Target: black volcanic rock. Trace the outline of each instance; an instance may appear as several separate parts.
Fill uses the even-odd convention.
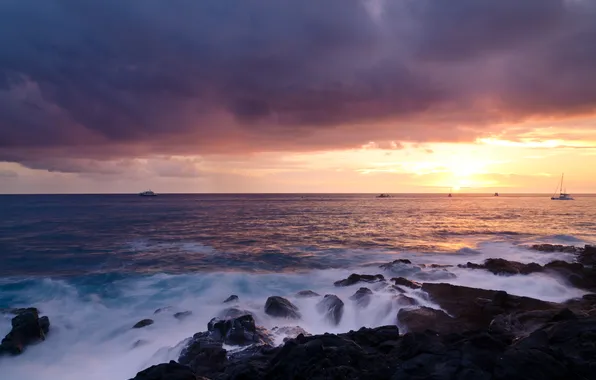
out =
[[[154,321],[151,319],[143,319],[135,324],[135,325],[132,327],[136,329],[141,328],[154,324]]]
[[[361,287],[356,293],[351,296],[350,297],[351,300],[355,301],[358,306],[364,308],[368,306],[370,304],[373,293],[371,290],[365,287]]]
[[[206,379],[201,377],[197,377],[190,367],[178,363],[174,361],[169,361],[171,362],[152,366],[138,373],[132,380],[195,380]]]
[[[301,315],[297,307],[288,300],[282,297],[276,296],[272,296],[267,299],[264,310],[266,314],[275,317],[287,318],[292,319],[300,319]]]
[[[380,265],[379,268],[386,270],[390,270],[391,269],[395,266],[398,266],[406,264],[407,265],[411,265],[412,263],[410,260],[406,259],[397,259],[392,262]]]
[[[396,326],[385,326],[373,329],[364,328],[342,334],[327,334],[311,336],[298,335],[280,347],[252,346],[243,351],[227,354],[218,343],[208,339],[204,332],[193,338],[201,340],[202,344],[186,347],[179,361],[188,368],[172,362],[141,371],[134,380],[187,380],[194,379],[191,375],[220,380],[243,379],[247,380],[306,379],[400,380],[405,379],[463,379],[534,380],[593,379],[596,362],[596,318],[579,318],[566,311],[561,311],[543,325],[525,337],[513,341],[509,335],[485,329],[444,334],[433,331],[431,323],[426,330],[421,322],[417,330],[400,336]],[[448,323],[452,323],[447,315],[436,310],[426,310],[419,318],[436,313]],[[500,292],[496,302],[505,304],[511,301]]]
[[[421,288],[421,284],[417,283],[418,282],[408,280],[402,277],[397,277],[399,278],[392,278],[391,281],[393,281],[395,285],[407,287],[413,289],[419,289]]]
[[[465,326],[463,326],[443,311],[426,307],[421,307],[416,309],[400,309],[397,315],[398,324],[405,327],[408,332],[423,332],[427,330],[431,330],[436,332],[445,333],[461,332],[465,331]]]
[[[239,302],[239,297],[236,295],[232,295],[227,298],[227,299],[223,301],[223,303],[238,302]]]
[[[419,304],[415,299],[407,296],[403,294],[399,294],[394,297],[396,301],[399,306],[415,306]]]
[[[295,339],[298,335],[308,336],[312,335],[310,334],[302,328],[298,326],[285,326],[281,327],[275,327],[271,329],[272,334],[279,336],[285,336],[284,341],[285,342],[290,339]]]
[[[38,309],[34,308],[25,308],[21,309],[12,309],[16,315],[11,321],[12,329],[0,343],[0,355],[6,354],[13,355],[18,355],[22,353],[27,346],[44,340],[49,331],[50,325],[49,317],[45,316],[40,318]]]
[[[303,290],[296,293],[296,297],[302,298],[306,298],[317,297],[321,295],[311,290],[310,290]]]
[[[450,315],[456,319],[460,325],[457,331],[484,329],[488,328],[492,320],[499,314],[535,310],[560,310],[562,306],[557,304],[535,299],[510,295],[505,292],[472,288],[441,283],[423,283],[422,288],[429,296],[432,301],[436,303]]]
[[[555,252],[576,253],[581,252],[584,250],[583,249],[573,246],[556,245],[550,244],[535,244],[530,247],[531,249],[544,252]]]
[[[334,285],[339,287],[350,286],[361,282],[370,283],[380,282],[385,280],[384,276],[380,274],[374,275],[368,275],[352,274],[346,279],[341,280],[335,282]]]
[[[328,295],[330,294],[324,296],[323,300],[318,303],[316,307],[319,312],[324,314],[327,320],[331,322],[332,324],[337,325],[339,324],[343,315],[344,309],[344,303],[340,298],[335,295]]]
[[[173,315],[174,317],[175,318],[181,320],[186,318],[192,315],[192,311],[185,311],[183,312],[178,312]]]
[[[236,318],[225,319],[213,318],[208,325],[209,338],[216,341],[221,341],[225,344],[243,346],[254,344],[272,344],[271,338],[265,329],[256,326],[252,315],[244,315]]]
[[[584,249],[578,256],[578,261],[584,265],[592,266],[596,265],[596,246],[585,245]]]
[[[217,316],[219,318],[229,319],[230,318],[237,318],[244,315],[253,315],[250,311],[233,307],[229,308],[227,308],[218,313]]]

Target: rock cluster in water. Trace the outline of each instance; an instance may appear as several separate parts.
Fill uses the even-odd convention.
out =
[[[14,309],[6,311],[15,315],[11,321],[12,329],[0,343],[0,355],[19,355],[30,345],[45,340],[50,328],[50,322],[48,316],[39,317],[39,311],[35,308],[25,308],[21,309]]]
[[[197,334],[188,343],[178,361],[154,366],[138,374],[133,380],[250,379],[477,379],[514,380],[596,379],[596,294],[588,294],[581,298],[562,303],[547,302],[527,297],[514,296],[502,291],[479,289],[442,283],[420,283],[401,277],[392,278],[389,283],[382,275],[352,274],[346,279],[335,282],[335,286],[384,283],[394,290],[396,302],[407,305],[396,314],[396,323],[408,333],[400,334],[397,325],[361,329],[342,334],[327,334],[311,336],[298,327],[289,332],[294,338],[287,338],[284,345],[277,347],[271,345],[270,333],[255,326],[252,317],[236,315],[210,322],[207,332]],[[535,263],[526,264],[500,259],[488,259],[482,264],[466,264],[460,267],[485,270],[500,275],[523,275],[546,271],[556,274],[578,287],[593,291],[596,283],[593,266],[596,261],[596,250],[589,246],[582,248],[547,245],[539,245],[531,248],[551,252],[559,251],[577,253],[578,263],[555,261],[543,266]],[[270,296],[265,307],[267,314],[276,318],[299,319],[301,311],[286,298]],[[344,303],[337,295],[325,295],[317,304],[317,310],[336,325],[342,318]],[[348,299],[362,307],[368,306],[373,293],[368,287],[361,287]],[[406,288],[421,292],[441,309],[419,306],[417,301],[405,295]],[[244,351],[228,353],[222,346],[232,336],[239,338],[235,343],[250,347]],[[389,271],[411,263],[407,260],[397,260],[380,267]],[[321,297],[312,291],[301,291],[296,297]],[[272,334],[287,328],[272,328]]]
[[[238,298],[232,295],[222,303],[226,308],[208,323],[205,330],[186,340],[178,360],[153,366],[137,374],[133,380],[322,379],[450,379],[465,380],[470,379],[521,380],[596,379],[596,294],[592,293],[563,303],[548,302],[509,294],[503,291],[487,290],[434,282],[416,282],[404,277],[386,278],[382,275],[351,274],[348,278],[335,282],[338,287],[353,286],[354,292],[347,300],[331,294],[322,296],[307,290],[296,293],[297,298],[317,297],[316,310],[334,326],[342,321],[346,301],[351,302],[361,308],[369,307],[376,287],[380,285],[393,292],[394,301],[402,307],[395,316],[395,325],[361,329],[340,334],[310,335],[299,326],[276,327],[268,330],[258,325],[251,313],[238,307]],[[554,261],[545,265],[534,263],[527,264],[500,259],[488,259],[482,264],[466,263],[463,267],[505,276],[549,272],[577,287],[590,292],[596,292],[596,248],[588,246],[582,248],[547,245],[538,245],[530,248],[550,252],[559,251],[576,254],[577,262]],[[49,329],[49,318],[40,316],[36,308],[13,310],[12,330],[0,344],[0,354],[20,354],[28,345],[43,341]],[[299,308],[286,298],[274,296],[268,298],[263,308],[265,313],[274,320],[299,322],[302,317]],[[405,259],[380,266],[384,270],[395,273],[412,264]],[[283,345],[274,347],[275,338],[285,336]],[[147,326],[154,321],[147,319],[139,322],[138,327]],[[423,295],[420,301],[408,296],[414,293]],[[439,308],[423,306],[427,300]],[[188,312],[176,316],[189,318],[193,315]],[[443,272],[444,267],[431,267]],[[171,310],[162,308],[155,313]]]

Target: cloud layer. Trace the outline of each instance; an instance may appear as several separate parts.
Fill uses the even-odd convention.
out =
[[[373,141],[470,141],[488,132],[493,124],[543,118],[594,114],[596,107],[596,2],[589,0],[309,0],[296,1],[284,0],[128,0],[5,0],[0,7],[0,160],[59,170],[61,161],[72,159],[116,159],[148,156],[273,151],[303,151],[354,147]]]

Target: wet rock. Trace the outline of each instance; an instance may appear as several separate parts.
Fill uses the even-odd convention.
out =
[[[271,316],[276,317],[286,318],[293,319],[300,319],[301,315],[297,307],[288,300],[282,297],[276,296],[272,296],[267,299],[265,306],[265,313]]]
[[[328,295],[330,294],[324,296],[323,300],[318,303],[316,307],[319,312],[324,314],[328,321],[335,325],[339,324],[343,315],[344,309],[344,303],[340,298],[335,295]]]
[[[380,274],[374,275],[368,275],[352,274],[346,279],[341,280],[335,282],[334,285],[339,287],[350,286],[361,282],[370,283],[380,282],[385,280],[384,276]]]
[[[182,351],[178,360],[180,364],[190,367],[195,374],[200,375],[204,375],[217,372],[222,371],[227,361],[227,352],[223,347],[223,342],[210,339],[210,332],[202,332],[194,335],[188,342]]]
[[[551,244],[537,244],[531,246],[531,249],[544,252],[556,252],[575,253],[579,251],[581,251],[581,249],[574,246],[555,245]]]
[[[271,344],[273,343],[266,329],[256,326],[252,315],[244,315],[236,318],[225,319],[213,318],[208,325],[209,338],[216,341],[221,341],[225,344],[243,346],[254,344]]]
[[[492,320],[499,314],[516,312],[521,311],[562,309],[560,305],[530,298],[510,295],[502,291],[486,290],[446,284],[424,283],[421,288],[429,295],[431,300],[439,305],[443,310],[456,319],[460,325],[457,331],[474,330],[488,328]]]
[[[240,309],[236,307],[230,307],[228,308],[223,310],[218,313],[217,316],[219,318],[237,318],[248,314],[252,315],[252,314],[249,310]]]
[[[138,373],[132,380],[199,380],[200,378],[196,376],[194,372],[187,366],[179,364],[174,361],[169,361],[171,362],[152,366]]]
[[[22,353],[26,347],[44,340],[49,331],[50,325],[49,317],[39,317],[38,309],[34,308],[25,308],[23,309],[14,309],[16,316],[12,318],[11,322],[12,328],[11,330],[0,343],[0,355],[6,354],[13,355],[18,355]]]
[[[430,330],[441,333],[452,333],[465,331],[465,327],[461,327],[454,318],[451,317],[443,311],[426,307],[421,307],[414,309],[400,309],[397,315],[397,320],[399,325],[404,327],[409,332],[423,332],[427,330]]]
[[[135,325],[132,327],[136,329],[141,328],[154,324],[154,321],[151,319],[143,319],[135,324]]]
[[[442,334],[420,325],[421,332],[409,332],[401,336],[396,326],[385,326],[373,329],[362,329],[343,334],[327,334],[311,336],[298,335],[295,339],[288,340],[282,347],[252,346],[243,351],[227,353],[218,345],[208,341],[204,333],[192,338],[202,340],[202,345],[184,349],[179,363],[188,365],[194,374],[218,380],[239,379],[321,379],[377,380],[428,379],[482,380],[487,379],[511,380],[532,379],[560,380],[565,379],[593,379],[596,362],[596,318],[571,318],[567,312],[563,312],[526,337],[513,341],[506,336],[486,330],[455,332]],[[418,313],[419,318],[435,314],[431,321],[450,317],[435,310]],[[510,301],[500,292],[497,301],[505,304]]]
[[[307,336],[312,335],[299,326],[285,326],[283,327],[274,327],[271,331],[274,335],[278,336],[282,336],[286,337],[282,340],[285,342],[290,339],[293,339],[300,335]]]
[[[175,318],[181,320],[186,318],[192,315],[192,311],[185,311],[183,312],[178,312],[173,315],[174,317]]]
[[[394,264],[412,264],[412,262],[410,260],[406,259],[398,259],[389,263],[380,265],[380,268],[385,268],[390,267]]]
[[[401,306],[405,307],[410,306],[416,306],[420,303],[413,298],[407,296],[403,294],[398,294],[395,298],[398,305]]]
[[[224,303],[239,302],[239,297],[236,295],[232,295],[222,302]]]
[[[526,336],[547,324],[553,322],[577,318],[573,312],[566,308],[562,310],[538,310],[518,312],[509,314],[501,314],[496,316],[491,322],[489,326],[489,331],[508,336],[514,339]]]
[[[581,264],[589,266],[593,266],[596,265],[596,246],[586,245],[583,250],[578,256],[578,260]]]
[[[414,281],[411,281],[402,277],[397,277],[399,278],[392,278],[391,281],[392,281],[398,286],[402,286],[407,287],[413,289],[419,289],[421,288],[421,284]]]
[[[302,298],[306,298],[317,297],[321,295],[311,290],[310,290],[303,290],[296,293],[296,297]]]
[[[596,338],[596,319],[591,318],[582,320],[574,319],[550,324],[534,332],[527,337],[516,342],[506,350],[496,363],[494,373],[494,378],[500,380],[532,379],[538,380],[573,379],[593,379],[596,362],[596,346],[594,342]]]
[[[173,310],[173,307],[169,306],[168,306],[160,308],[159,308],[154,311],[154,315]]]
[[[365,287],[361,287],[356,293],[351,296],[350,297],[351,300],[355,301],[358,306],[363,308],[367,307],[370,303],[372,298],[373,292],[369,289]]]
[[[526,264],[497,258],[498,259],[492,258],[485,260],[484,265],[485,269],[486,269],[494,274],[506,274],[510,275],[521,274],[528,274],[536,272],[540,272],[544,269],[539,264],[535,263]]]

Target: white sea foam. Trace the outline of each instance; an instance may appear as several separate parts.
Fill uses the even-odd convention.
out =
[[[583,295],[582,291],[571,287],[562,280],[545,274],[534,274],[527,276],[495,276],[485,271],[456,268],[420,268],[415,265],[436,263],[455,265],[469,261],[480,262],[489,257],[501,257],[515,261],[545,263],[555,259],[572,259],[568,254],[535,252],[503,243],[486,243],[469,250],[461,250],[457,253],[440,255],[403,253],[396,257],[412,259],[413,265],[398,266],[398,273],[383,270],[374,265],[344,269],[315,270],[303,273],[268,274],[233,273],[229,272],[176,275],[161,274],[141,277],[132,277],[109,284],[111,290],[94,292],[77,288],[67,281],[46,279],[14,291],[14,298],[20,300],[20,306],[35,305],[50,317],[52,325],[48,341],[29,348],[22,356],[0,359],[0,372],[3,380],[33,380],[42,377],[49,380],[86,380],[127,379],[148,366],[177,358],[182,348],[181,342],[196,332],[205,330],[209,320],[230,305],[225,305],[221,302],[233,293],[240,297],[239,308],[248,310],[254,314],[258,323],[266,327],[299,325],[310,333],[342,332],[366,326],[371,327],[396,323],[396,315],[400,307],[394,300],[393,295],[374,285],[359,284],[348,287],[335,287],[332,282],[345,278],[351,273],[374,274],[381,273],[389,278],[396,275],[433,282],[446,282],[480,288],[504,290],[514,294],[554,301],[561,301]],[[295,293],[306,288],[322,294],[336,294],[345,302],[344,316],[338,326],[332,326],[314,307],[321,298],[295,298]],[[303,316],[299,322],[271,318],[264,313],[263,308],[267,297],[272,295],[285,296],[298,306]],[[361,286],[367,286],[375,291],[370,305],[364,309],[359,308],[348,298]],[[156,320],[153,325],[140,329],[130,328],[143,317]],[[408,289],[408,295],[429,306],[437,306],[428,303],[421,292]],[[9,317],[4,316],[0,321],[0,333],[6,334],[10,327]],[[183,320],[175,320],[172,313],[189,310],[194,314]],[[171,310],[154,315],[156,308],[171,306]],[[395,255],[386,255],[387,261],[395,259]]]

